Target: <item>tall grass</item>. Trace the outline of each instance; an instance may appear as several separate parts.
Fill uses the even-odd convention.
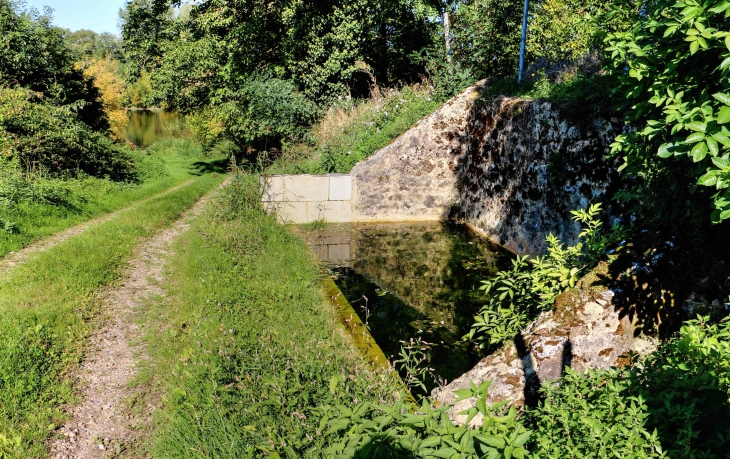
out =
[[[239,174],[209,214],[201,216],[183,241],[178,244],[168,277],[177,280],[169,287],[167,303],[153,308],[145,320],[149,325],[148,350],[152,356],[149,377],[143,384],[155,381],[165,407],[158,413],[152,455],[159,458],[196,458],[291,457],[318,457],[325,443],[326,422],[320,409],[323,405],[338,403],[349,406],[363,400],[385,400],[393,397],[399,386],[387,375],[377,374],[366,365],[343,336],[331,307],[324,301],[319,285],[320,272],[311,252],[304,243],[261,211],[256,177]]]
[[[137,243],[174,220],[205,192],[221,181],[209,174],[173,192],[156,198],[122,213],[111,220],[43,253],[0,278],[0,457],[27,459],[46,456],[45,440],[63,418],[62,405],[73,401],[72,384],[69,373],[82,359],[85,339],[93,327],[92,319],[97,315],[100,289],[114,282]]]
[[[385,90],[376,94],[370,99],[361,102],[343,101],[340,105],[330,108],[323,118],[313,129],[311,144],[297,144],[284,147],[281,156],[268,168],[267,173],[327,173],[332,172],[347,173],[358,162],[368,157],[378,150],[386,146],[416,123],[439,107],[443,101],[436,100],[433,95],[433,90],[426,82],[396,90]]]

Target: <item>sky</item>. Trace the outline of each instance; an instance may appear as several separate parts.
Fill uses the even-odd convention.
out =
[[[107,32],[115,34],[120,34],[117,26],[119,9],[125,4],[126,0],[26,0],[27,6],[36,8],[42,11],[43,6],[48,6],[54,9],[54,24],[61,27],[70,29],[74,31],[81,29],[89,29],[99,33]]]

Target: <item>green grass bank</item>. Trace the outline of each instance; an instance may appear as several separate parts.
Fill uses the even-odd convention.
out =
[[[0,277],[0,458],[43,458],[47,454],[45,441],[63,419],[63,406],[74,401],[71,374],[83,357],[86,339],[95,326],[99,311],[99,294],[103,288],[114,283],[138,243],[175,220],[200,197],[221,182],[221,177],[211,174],[197,178],[192,182],[170,193],[157,197],[123,212],[112,219],[44,252]]]
[[[133,152],[136,166],[140,173],[141,183],[127,183],[89,177],[81,179],[27,178],[9,173],[0,177],[0,257],[12,251],[16,251],[37,240],[93,218],[125,207],[133,203],[156,195],[208,172],[224,172],[224,161],[212,159],[203,155],[200,145],[186,139],[170,139],[158,143],[145,150]]]
[[[304,242],[261,211],[256,176],[237,175],[208,213],[199,217],[186,237],[178,242],[168,278],[173,279],[166,302],[153,306],[145,320],[149,325],[148,351],[153,364],[137,383],[156,388],[164,408],[158,412],[150,452],[157,458],[319,457],[326,442],[326,433],[329,428],[324,406],[351,406],[364,400],[388,401],[400,396],[398,385],[387,373],[377,374],[352,347],[333,310],[322,296],[319,265]]]

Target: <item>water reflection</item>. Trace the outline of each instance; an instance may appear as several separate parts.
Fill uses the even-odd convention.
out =
[[[451,380],[468,370],[478,361],[478,354],[461,337],[468,332],[474,315],[483,303],[483,292],[479,291],[480,281],[493,276],[496,271],[508,265],[511,255],[502,249],[476,237],[462,226],[428,222],[366,225],[330,224],[326,228],[307,233],[307,240],[335,278],[337,284],[363,320],[368,322],[373,336],[392,362],[400,350],[400,342],[419,336],[435,345],[431,353],[431,364],[439,378]]]
[[[172,136],[174,132],[182,121],[182,117],[178,113],[161,110],[130,110],[126,135],[128,140],[141,148],[145,148],[162,139]]]

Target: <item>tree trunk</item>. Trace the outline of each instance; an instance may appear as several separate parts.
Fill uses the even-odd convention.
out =
[[[450,28],[451,28],[449,12],[448,6],[444,7],[443,16],[444,34],[445,42],[445,49],[447,62],[452,63],[451,47],[452,49],[452,40]]]

